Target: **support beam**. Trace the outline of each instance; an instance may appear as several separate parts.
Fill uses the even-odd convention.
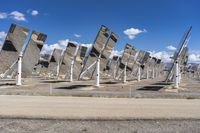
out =
[[[70,82],[74,81],[73,80],[73,72],[74,60],[72,60],[70,67]]]
[[[155,69],[153,67],[152,74],[152,79],[156,78],[155,77]]]
[[[17,74],[17,81],[16,85],[22,85],[21,79],[22,69],[22,58],[23,54],[24,53],[20,52],[18,60],[18,66],[17,71],[18,69]]]
[[[141,79],[141,72],[140,63],[138,66],[138,79],[136,80],[140,81]]]
[[[175,63],[175,88],[177,88],[178,90],[179,86],[179,67],[178,60],[176,60]]]
[[[127,63],[126,62],[124,69],[124,70],[123,83],[126,83],[127,77],[126,71],[127,67]]]
[[[96,64],[96,86],[99,87],[100,85],[100,58],[98,58]]]
[[[149,79],[149,67],[147,65],[146,72],[146,79]]]

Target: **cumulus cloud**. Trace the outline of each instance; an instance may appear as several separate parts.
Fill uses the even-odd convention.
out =
[[[27,21],[24,14],[18,11],[14,11],[10,13],[9,16],[13,19],[19,21]]]
[[[142,30],[135,28],[128,28],[130,29],[126,29],[124,32],[124,34],[128,36],[128,38],[132,40],[133,39],[138,35],[138,34],[148,32],[144,29]]]
[[[31,13],[32,16],[36,16],[40,13],[36,10],[32,10]]]
[[[26,19],[24,14],[18,11],[14,11],[10,13],[2,12],[0,12],[0,19],[5,19],[9,18],[13,19],[17,21],[27,21],[27,19]]]
[[[155,52],[157,51],[148,51],[150,52],[150,56],[155,57],[162,60],[162,62],[171,62],[170,56],[171,58],[173,56],[173,52],[161,51]]]
[[[90,49],[92,46],[92,44],[79,43],[75,41],[72,41],[68,39],[64,39],[66,40],[59,40],[57,43],[53,44],[44,44],[43,48],[42,49],[41,54],[48,54],[52,52],[53,50],[53,49],[57,48],[55,49],[60,49],[65,50],[68,43],[69,42],[71,42],[77,45],[84,46],[88,47]]]
[[[75,34],[73,35],[77,38],[80,38],[82,36],[79,34]]]
[[[6,19],[8,15],[6,14],[8,13],[0,12],[0,19]]]
[[[6,32],[2,31],[1,33],[0,31],[0,50],[6,37]]]
[[[170,45],[166,47],[168,50],[175,51],[177,48],[171,45]]]
[[[166,63],[166,62],[170,62],[173,60],[171,59],[169,58],[172,57],[174,53],[175,52],[169,51],[156,51],[158,52],[154,51],[149,51],[151,56],[161,59],[162,61]],[[197,51],[191,50],[189,53],[188,63],[200,63],[200,51]]]
[[[200,51],[191,51],[189,54],[189,62],[192,63],[200,63]]]
[[[64,49],[62,50],[66,49],[66,47],[69,41],[69,39],[65,39],[67,40],[59,40],[57,43],[48,45],[49,44],[44,44],[44,45],[41,52],[42,54],[49,53],[52,51],[54,51],[52,50],[56,48],[57,49]]]
[[[119,51],[117,50],[113,50],[110,56],[110,58],[113,58],[113,56],[122,56],[123,52],[123,50]]]

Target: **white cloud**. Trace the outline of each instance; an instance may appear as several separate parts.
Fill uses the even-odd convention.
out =
[[[82,36],[79,34],[75,34],[73,35],[77,38],[80,38]]]
[[[64,39],[66,40],[59,40],[57,43],[53,44],[44,44],[43,48],[42,49],[41,54],[51,53],[53,50],[53,49],[57,48],[55,49],[60,49],[65,50],[68,43],[69,42],[71,42],[77,45],[86,46],[89,48],[91,48],[92,44],[79,43],[75,41],[72,41],[68,39]]]
[[[110,56],[110,58],[113,58],[113,56],[122,56],[123,52],[123,50],[119,51],[117,50],[113,50]]]
[[[141,30],[136,28],[128,28],[130,29],[126,29],[124,32],[124,34],[128,36],[129,39],[134,39],[138,34],[142,33],[147,32],[145,29]]]
[[[162,62],[169,62],[172,60],[169,58],[173,56],[173,52],[159,51],[158,52],[154,51],[148,51],[150,52],[150,56],[155,57],[162,60]]]
[[[174,52],[170,51],[172,52],[168,51],[157,51],[159,52],[153,51],[149,51],[151,55],[152,56],[160,59],[164,62],[169,62],[173,61],[169,58],[173,56]],[[200,63],[200,51],[196,51],[192,50],[189,52],[189,56],[188,63]]]
[[[27,21],[24,14],[18,11],[14,11],[10,13],[9,16],[13,19],[19,21]]]
[[[6,19],[8,15],[6,14],[8,13],[0,12],[0,19]]]
[[[7,34],[3,31],[1,32],[0,33],[0,50],[2,46]]]
[[[66,49],[66,47],[69,41],[69,39],[65,39],[67,40],[59,40],[57,43],[48,45],[49,44],[44,44],[44,45],[41,52],[41,53],[45,54],[43,53],[50,53],[52,51],[54,51],[52,50],[56,48],[57,49],[64,49],[62,50]]]
[[[166,47],[168,50],[175,51],[176,49],[177,48],[171,45],[170,45]]]
[[[189,62],[192,63],[200,63],[200,53],[196,54],[192,53],[193,54],[189,54]]]
[[[31,13],[32,16],[36,16],[40,13],[36,10],[32,10]]]

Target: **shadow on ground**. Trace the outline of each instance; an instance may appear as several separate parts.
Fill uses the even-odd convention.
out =
[[[105,82],[101,82],[100,84],[119,84],[121,82],[116,82],[109,81]]]
[[[17,84],[15,83],[1,83],[0,86],[15,86]]]
[[[40,83],[57,83],[68,82],[70,81],[60,80],[52,80],[50,81],[43,81]]]
[[[91,87],[93,85],[70,85],[72,86],[59,87],[53,89],[64,89],[68,90],[79,89],[85,87]]]
[[[158,91],[162,89],[162,88],[166,86],[171,85],[171,83],[163,82],[158,82],[160,83],[155,83],[147,86],[143,86],[143,87],[137,89],[137,90],[144,91]]]

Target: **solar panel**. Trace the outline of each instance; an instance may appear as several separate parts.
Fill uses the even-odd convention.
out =
[[[127,65],[129,69],[130,67],[132,70],[133,64],[134,66],[134,61],[137,50],[136,49],[133,45],[132,48],[129,58],[128,63]]]
[[[108,40],[105,48],[102,54],[106,59],[110,59],[109,58],[116,43],[118,39],[118,36],[114,33],[112,32]]]
[[[105,68],[106,63],[106,59],[110,56],[110,50],[112,49],[113,45],[113,43],[117,40],[112,40],[115,38],[115,34],[113,32],[110,36],[110,39],[109,36],[110,32],[110,31],[107,27],[103,26],[102,25],[93,44],[91,51],[90,51],[88,56],[84,59],[84,62],[83,67],[80,73],[79,78],[82,78],[81,75],[84,71],[93,64],[94,64],[97,59],[100,55],[101,53],[101,66],[103,65]],[[86,76],[89,78],[92,78],[93,76],[94,71],[96,66],[93,65],[90,69],[90,71],[88,71]],[[106,49],[106,42],[108,46]],[[102,59],[103,57],[105,60]],[[101,68],[103,69],[104,68],[100,67]],[[105,48],[106,50],[103,49]],[[108,41],[108,37],[109,39]]]
[[[9,69],[9,68],[13,63],[17,61],[19,54],[22,50],[22,48],[24,44],[25,40],[27,37],[29,33],[29,29],[21,26],[15,25],[17,24],[12,24],[10,27],[9,32],[8,32],[5,40],[3,44],[2,48],[0,52],[0,74],[5,72],[5,71]]]
[[[58,64],[60,63],[62,56],[61,57],[62,51],[61,49],[54,49],[52,55],[50,59],[49,64],[47,71],[47,73],[52,74],[54,75],[52,76],[56,76],[58,74],[57,71]]]
[[[141,65],[145,65],[148,61],[150,57],[150,53],[149,52],[145,52],[145,53],[142,58],[140,62]]]
[[[124,67],[121,67],[126,65],[127,62],[128,64],[130,54],[131,54],[132,49],[132,45],[128,44],[126,44],[122,57],[120,65],[120,66],[123,70]]]
[[[145,55],[145,51],[141,50],[140,50],[137,56],[136,60],[136,64],[141,64],[142,62],[143,56]]]
[[[174,54],[175,55],[171,58],[175,61],[174,62],[169,70],[169,71],[165,80],[166,81],[167,81],[171,80],[173,76],[173,72],[174,68],[175,65],[174,65],[177,59],[178,59],[182,52],[185,47],[187,47],[187,46],[189,39],[189,38],[191,34],[192,27],[188,27],[190,28],[185,32],[183,37],[180,42],[178,47]]]
[[[22,69],[22,74],[23,76],[27,76],[31,75],[35,66],[38,65],[39,62],[38,62],[40,58],[40,53],[44,43],[47,37],[48,36],[44,34],[39,32],[33,31],[28,43],[26,46],[26,47],[23,54]]]
[[[60,70],[59,75],[62,76],[67,76],[65,75],[70,73],[70,71],[71,63],[74,58],[76,49],[77,48],[76,44],[75,44],[71,42],[69,42],[65,51],[64,51],[62,62],[60,65],[61,65],[60,68]]]

